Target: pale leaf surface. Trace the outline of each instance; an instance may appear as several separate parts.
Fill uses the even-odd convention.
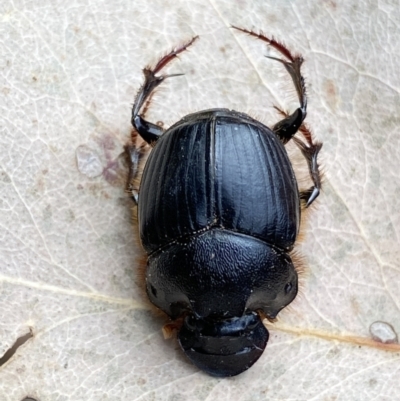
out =
[[[400,346],[378,343],[368,330],[374,321],[388,322],[400,333],[400,269],[398,261],[400,228],[400,73],[400,6],[398,1],[203,1],[49,1],[4,0],[0,6],[0,240],[0,357],[20,338],[31,330],[33,335],[0,369],[0,400],[18,401],[29,395],[41,401],[160,400],[395,400],[400,392]],[[166,70],[172,73],[185,72],[185,76],[168,80],[154,98],[147,118],[169,125],[188,113],[217,106],[249,112],[271,126],[278,119],[272,105],[292,109],[297,106],[294,89],[283,67],[263,57],[269,52],[263,44],[229,28],[230,24],[257,29],[284,41],[291,49],[304,55],[309,97],[308,123],[319,140],[323,141],[324,190],[307,221],[301,250],[307,261],[301,293],[291,307],[281,313],[278,323],[268,325],[271,337],[265,353],[252,369],[232,379],[214,379],[200,372],[186,360],[175,340],[164,341],[161,328],[165,320],[153,314],[143,295],[138,265],[141,255],[131,223],[131,203],[123,188],[125,170],[121,154],[130,134],[130,106],[142,80],[141,69],[174,46],[198,34],[201,39]]]

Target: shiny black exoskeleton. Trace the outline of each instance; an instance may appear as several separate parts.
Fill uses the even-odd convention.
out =
[[[139,113],[153,91],[167,76],[155,76],[161,69],[194,42],[195,38],[161,59],[154,69],[144,68],[145,81],[136,98],[132,112],[132,124],[145,141],[154,147],[147,161],[141,180],[138,203],[138,218],[141,242],[148,255],[146,278],[147,293],[152,303],[162,310],[174,320],[183,320],[178,336],[181,347],[195,365],[214,376],[232,376],[241,373],[256,362],[266,346],[269,334],[262,322],[263,318],[274,319],[281,309],[294,300],[298,290],[297,273],[289,254],[293,249],[299,230],[301,208],[309,206],[318,195],[321,186],[317,158],[321,145],[312,141],[311,134],[303,124],[307,105],[304,82],[300,69],[303,59],[293,55],[283,45],[260,34],[237,28],[266,42],[284,56],[285,60],[278,59],[285,67],[294,82],[301,106],[290,115],[280,111],[285,117],[271,129],[245,114],[225,109],[212,109],[188,115],[164,132],[160,127],[145,120]],[[307,161],[313,185],[307,190],[299,191],[292,167],[284,146],[290,139],[294,139]],[[306,141],[293,137],[299,129]],[[137,170],[132,166],[130,181]],[[130,148],[130,155],[136,154],[134,148]]]

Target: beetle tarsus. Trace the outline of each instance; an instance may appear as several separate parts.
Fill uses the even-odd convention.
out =
[[[134,128],[145,141],[151,145],[153,145],[164,132],[162,128],[154,124],[147,121],[139,114],[141,109],[145,106],[144,115],[147,108],[147,105],[155,89],[166,79],[172,77],[183,75],[184,74],[175,74],[156,76],[156,74],[181,53],[189,47],[199,36],[195,36],[188,42],[174,49],[165,56],[160,59],[154,68],[147,67],[143,69],[145,80],[136,97],[133,105],[131,122]]]
[[[273,128],[273,130],[281,140],[285,144],[293,137],[300,127],[306,117],[307,109],[307,101],[305,83],[304,79],[301,73],[301,66],[304,60],[301,56],[294,54],[281,43],[272,38],[270,39],[262,33],[259,33],[234,26],[232,26],[233,28],[257,38],[265,42],[279,52],[286,60],[269,56],[266,57],[281,62],[282,63],[290,75],[295,86],[300,103],[300,107],[294,111],[291,115],[287,115],[284,119],[278,122]]]
[[[190,46],[194,43],[194,41],[198,39],[198,36],[194,36],[191,40],[183,44],[183,45],[179,46],[174,49],[160,60],[157,64],[153,71],[156,73],[160,71],[162,69],[171,61],[184,51]]]

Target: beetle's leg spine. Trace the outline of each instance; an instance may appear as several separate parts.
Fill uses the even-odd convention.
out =
[[[283,144],[286,144],[295,134],[306,117],[307,111],[307,102],[305,82],[303,77],[301,74],[301,66],[304,60],[300,55],[295,55],[281,43],[277,41],[273,38],[269,38],[262,33],[259,33],[234,26],[232,26],[233,28],[257,38],[265,42],[276,50],[281,53],[286,60],[269,56],[266,57],[281,62],[282,63],[290,75],[295,86],[300,103],[300,107],[293,112],[292,114],[287,116],[273,127],[273,131],[278,135]]]
[[[139,115],[140,111],[150,98],[153,92],[156,88],[159,85],[167,78],[184,74],[176,74],[156,76],[156,74],[160,71],[170,62],[191,45],[199,36],[195,36],[188,42],[174,49],[165,56],[160,59],[154,68],[148,67],[143,68],[143,73],[145,77],[145,80],[138,93],[133,104],[131,122],[133,126],[142,138],[152,146],[164,132],[164,130],[155,124],[149,122]]]
[[[301,74],[301,66],[304,60],[301,56],[291,56],[291,63],[274,57],[268,57],[281,62],[289,73],[295,86],[298,96],[300,104],[299,108],[295,110],[292,114],[287,116],[273,127],[273,131],[278,135],[284,144],[288,142],[295,134],[301,126],[307,114],[307,101],[305,83],[303,76]],[[286,55],[286,52],[282,53]]]

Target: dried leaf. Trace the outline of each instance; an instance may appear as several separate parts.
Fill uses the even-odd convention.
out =
[[[267,2],[219,1],[80,1],[72,3],[44,0],[33,2],[6,1],[1,5],[0,194],[0,359],[22,336],[33,333],[0,368],[0,400],[13,401],[29,397],[42,401],[139,400],[386,400],[399,398],[399,345],[378,343],[368,330],[375,320],[389,323],[400,333],[400,268],[398,262],[400,228],[400,144],[399,3],[391,1],[271,1]],[[138,268],[141,252],[135,241],[131,220],[131,203],[123,188],[124,167],[121,154],[130,134],[130,107],[142,80],[141,69],[174,46],[198,34],[201,39],[166,70],[186,75],[166,81],[153,99],[147,117],[168,126],[189,112],[218,106],[249,112],[271,126],[278,120],[272,105],[291,110],[298,105],[290,80],[283,67],[264,57],[269,52],[263,44],[230,29],[230,25],[263,30],[304,56],[309,98],[308,123],[324,146],[321,152],[326,176],[324,190],[308,220],[302,250],[309,265],[302,281],[302,293],[291,307],[281,313],[278,323],[269,326],[271,337],[265,353],[252,369],[230,380],[207,377],[188,362],[174,340],[163,340],[161,329],[163,319],[154,315],[144,298]]]

